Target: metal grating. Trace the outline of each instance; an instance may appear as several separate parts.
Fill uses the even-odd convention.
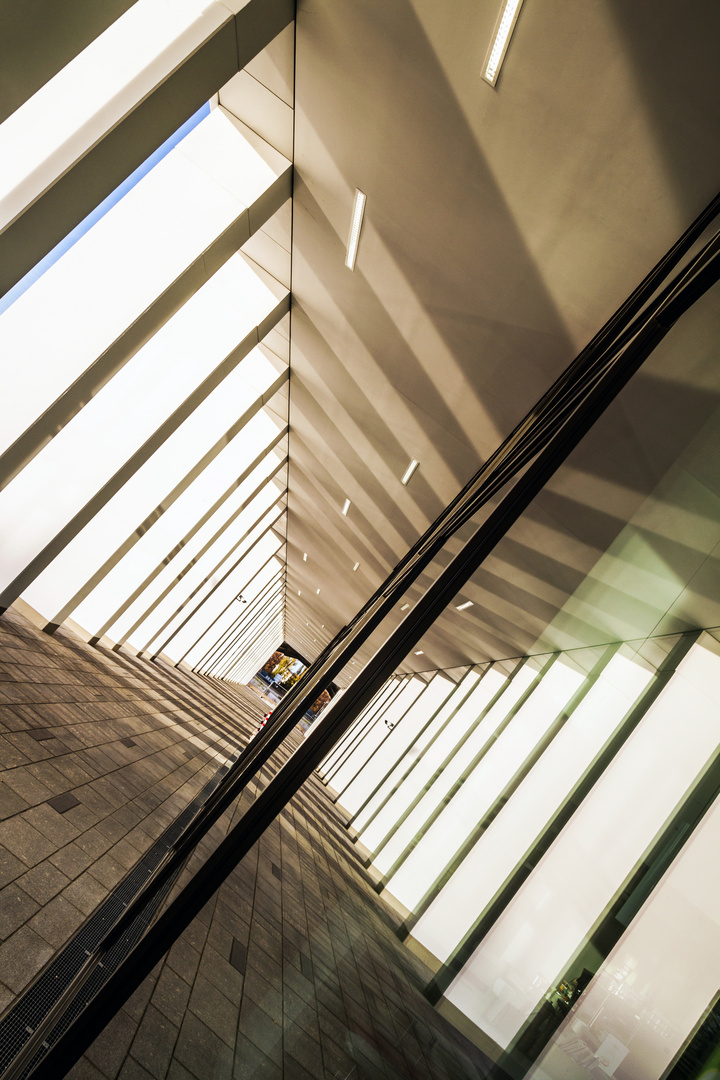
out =
[[[107,934],[140,891],[223,780],[242,751],[236,751],[215,774],[58,954],[49,963],[0,1021],[0,1075],[4,1075],[29,1041],[40,1023],[48,1016],[70,984],[78,977]],[[73,1021],[143,935],[180,872],[180,866],[176,873],[150,898],[133,923],[97,966],[60,1018],[49,1036],[25,1067],[12,1074],[19,1080],[26,1077]]]

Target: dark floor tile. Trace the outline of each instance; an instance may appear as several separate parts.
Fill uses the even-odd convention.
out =
[[[285,1055],[289,1054],[307,1070],[311,1076],[317,1077],[322,1075],[323,1066],[320,1042],[309,1035],[295,1023],[288,1021],[284,1026],[284,1039],[283,1046]]]
[[[151,1000],[154,1006],[175,1025],[180,1026],[182,1022],[190,995],[190,986],[166,964],[163,968],[153,992]]]
[[[47,804],[59,813],[64,813],[76,806],[80,805],[80,800],[73,794],[67,792],[47,800]]]
[[[175,1058],[198,1080],[231,1080],[233,1065],[233,1052],[227,1045],[193,1014],[188,1012],[183,1023],[176,1047]]]
[[[231,1047],[234,1045],[238,1014],[238,1006],[230,1002],[215,986],[202,976],[198,974],[192,989],[188,1007],[209,1029]]]
[[[263,1054],[254,1044],[241,1033],[239,1033],[236,1046],[235,1053],[233,1080],[291,1080],[290,1074],[284,1074],[282,1067]]]
[[[139,1028],[131,1046],[131,1055],[157,1080],[163,1080],[167,1072],[179,1032],[179,1026],[174,1025],[160,1012],[150,1004],[146,1010]]]
[[[114,1078],[118,1075],[135,1032],[135,1026],[130,1017],[124,1010],[120,1010],[108,1024],[103,1032],[91,1045],[88,1049],[85,1056],[90,1062],[100,1070],[105,1077]]]
[[[257,1048],[278,1065],[282,1065],[282,1016],[272,1017],[259,1007],[248,997],[244,995],[240,1014],[239,1031],[247,1037]]]

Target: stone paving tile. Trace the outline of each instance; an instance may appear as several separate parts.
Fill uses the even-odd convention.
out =
[[[237,868],[71,1073],[73,1080],[241,1080],[263,1076],[271,1080],[403,1080],[477,1080],[486,1074],[483,1057],[436,1013],[420,993],[429,973],[400,944],[394,932],[398,919],[378,901],[339,815],[314,775]],[[236,747],[243,744],[262,708],[249,692],[185,674],[160,662],[151,666],[132,656],[91,649],[62,630],[51,638],[38,633],[10,611],[0,621],[0,731],[22,758],[8,766],[0,794],[0,884],[8,898],[10,936],[0,950],[0,1008],[51,956],[54,946],[33,928],[45,929],[49,940],[59,940],[75,918],[89,914]],[[234,810],[226,812],[181,875],[175,894],[290,752],[281,748]],[[66,792],[76,795],[80,804],[61,815],[46,805],[48,798]],[[45,729],[56,737],[38,742],[26,732]]]
[[[158,1080],[162,1080],[166,1075],[179,1034],[180,1026],[172,1023],[151,1004],[147,1008],[130,1049],[133,1058]]]
[[[148,671],[113,654],[103,654],[60,632],[51,638],[38,632],[11,609],[0,620],[0,647],[3,699],[15,702],[0,708],[0,836],[0,935],[9,964],[6,982],[17,992],[37,970],[98,905],[232,751],[243,744],[251,727],[220,712],[215,696],[173,673]],[[25,942],[29,948],[24,977],[16,956]],[[119,745],[119,738],[138,736],[134,749]],[[189,762],[182,747],[193,737],[193,760]],[[132,806],[144,800],[156,808],[150,821],[147,807]],[[55,809],[49,802],[62,795]],[[13,947],[12,934],[20,935]]]

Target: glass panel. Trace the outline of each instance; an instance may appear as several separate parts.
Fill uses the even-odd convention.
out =
[[[720,983],[720,915],[717,900],[720,890],[720,862],[717,857],[720,840],[720,806],[716,799],[558,1031],[529,1076],[536,1080],[552,1080],[572,1069],[578,1080],[603,1074],[629,1080],[659,1080],[715,997]],[[707,1028],[693,1055],[685,1055],[683,1068],[670,1071],[673,1080],[717,1077],[718,1019]],[[715,654],[706,666],[706,691],[718,685],[720,665]]]
[[[480,671],[472,671],[467,673],[453,689],[425,731],[420,736],[408,755],[399,761],[383,788],[357,816],[356,822],[363,844],[371,850],[393,826],[399,815],[405,811],[422,786],[422,782],[416,781],[415,776],[431,746],[435,752],[439,736],[444,725],[449,724],[451,719],[480,677]],[[433,753],[432,763],[437,764],[437,755]]]
[[[455,833],[452,818],[447,812],[449,803],[443,810],[417,844],[401,867],[390,879],[386,887],[404,906],[412,910],[434,881],[440,868],[445,865],[448,848],[455,850],[459,839]],[[436,783],[436,807],[442,801],[476,755],[492,737],[494,733],[538,675],[537,668],[527,662],[507,684],[499,699],[483,719],[478,728],[464,745],[462,754],[457,754]]]
[[[712,696],[720,678],[720,658],[696,645],[679,666],[677,672],[587,796],[547,854],[447,991],[446,996],[501,1046],[507,1046],[541,1000],[553,991],[571,959],[575,958],[570,980],[596,969],[603,956],[592,938],[593,930],[641,861],[647,849],[717,748],[720,735],[720,706]]]
[[[358,747],[359,743],[371,726],[380,721],[382,715],[382,711],[400,691],[407,678],[394,677],[384,685],[376,696],[363,711],[347,732],[345,737],[336,744],[322,764],[320,770],[327,782],[340,767],[346,758]]]
[[[445,794],[452,785],[449,779],[454,757],[464,738],[476,722],[483,711],[505,683],[506,677],[499,669],[493,668],[485,676],[453,718],[451,723],[439,737],[433,755],[418,767],[414,781],[421,797],[415,806],[400,824],[398,815],[394,816],[390,838],[383,850],[374,857],[375,866],[383,873],[387,874],[441,802]],[[463,749],[461,757],[455,762],[455,777],[462,771],[462,760],[469,760]],[[490,733],[491,728],[483,729],[478,746],[482,744]],[[386,821],[391,816],[389,806]]]
[[[389,735],[389,731],[402,717],[423,690],[426,684],[422,679],[412,677],[404,686],[386,709],[383,709],[380,721],[373,726],[358,747],[333,776],[331,783],[335,791],[342,794],[354,777]]]
[[[414,928],[413,935],[441,960],[445,960],[512,872],[523,860],[539,832],[550,819],[568,792],[595,758],[652,677],[652,672],[627,657],[616,654],[555,738]]]
[[[365,801],[378,784],[384,781],[369,805],[378,805],[385,794],[392,790],[392,776],[419,753],[417,737],[434,712],[438,710],[449,693],[455,688],[454,683],[441,675],[435,675],[409,712],[358,777],[343,793],[343,806],[354,811]]]

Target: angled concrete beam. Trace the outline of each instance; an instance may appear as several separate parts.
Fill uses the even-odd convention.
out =
[[[28,464],[132,358],[190,298],[290,197],[292,188],[290,164],[251,207],[245,208],[231,224],[187,267],[175,279],[35,421],[0,455],[0,491],[9,484]],[[2,251],[2,236],[0,236],[0,256]]]
[[[283,596],[283,582],[278,580],[268,596],[264,600],[258,611],[254,612],[254,618],[235,637],[218,660],[213,662],[213,670],[221,677],[225,677],[234,667],[238,661],[238,654],[240,650],[249,646],[264,632],[270,613],[274,616],[281,608]],[[232,650],[232,656],[224,655]]]
[[[210,449],[163,499],[153,511],[143,520],[102,565],[65,604],[43,629],[48,633],[54,632],[88,596],[107,575],[161,517],[261,408],[267,403],[263,393],[253,404]],[[111,626],[134,601],[163,568],[186,544],[285,436],[289,429],[286,425],[272,441],[243,471],[203,515],[194,523],[192,527],[178,543],[111,616],[93,638],[93,643],[99,641]],[[286,456],[266,479],[267,482],[275,475],[279,468],[289,460]]]
[[[274,597],[267,609],[263,612],[259,628],[248,628],[242,641],[238,641],[236,650],[232,657],[223,667],[216,677],[231,679],[233,673],[246,655],[267,632],[271,623],[281,613],[283,600],[282,587],[280,593]]]
[[[207,594],[193,609],[156,651],[152,654],[151,659],[155,659],[194,616],[204,604],[235,570],[259,542],[271,531],[273,526],[288,509],[284,505],[279,508],[275,517],[255,539],[249,547],[239,557]],[[143,654],[147,651],[151,642],[156,640],[167,628],[175,617],[183,611],[204,585],[208,582],[220,565],[228,559],[227,553],[205,579],[163,625],[160,629],[141,650]],[[278,498],[273,506],[287,494],[285,490]],[[248,536],[247,532],[240,543]],[[184,659],[185,654],[180,659]]]
[[[3,73],[3,93],[0,102],[0,124],[7,118],[128,9],[136,0],[105,0],[101,5],[95,0],[65,0],[61,5],[55,0],[23,0],[22,4],[10,3],[0,6],[0,69]]]
[[[172,621],[197,594],[223,563],[235,552],[251,533],[263,516],[269,512],[287,493],[286,487],[268,508],[253,523],[233,545],[173,614],[166,621],[158,632],[143,647],[139,652],[144,653],[155,638],[167,628]],[[117,644],[115,648],[120,648],[129,638],[156,609],[182,579],[200,560],[224,529],[224,526],[201,551],[187,563],[162,592],[138,618]]]
[[[207,552],[233,522],[251,500],[247,499],[233,514],[183,567],[162,591],[141,614],[117,643],[117,648],[121,647],[128,639],[157,608],[194,566],[198,564]],[[264,511],[232,546],[205,580],[206,582],[223,562],[242,544],[265,514],[288,492],[286,486],[270,506]],[[269,476],[252,495],[255,496],[266,483],[273,480]],[[185,603],[194,597],[204,582],[194,590],[194,591]],[[91,643],[95,644],[98,639],[93,638]],[[169,620],[164,624],[163,629],[169,624]],[[182,604],[175,614],[182,610]]]
[[[0,235],[0,296],[18,281],[234,75],[240,70],[294,19],[295,0],[251,0],[234,15],[228,10],[227,19],[193,49],[180,65],[176,66],[117,123],[98,135],[91,147],[12,220]]]
[[[260,340],[261,327],[255,327],[241,342],[160,426],[157,430],[116,472],[85,505],[27,565],[0,594],[0,614],[10,606],[22,593],[50,564],[122,487],[150,458],[255,346]],[[278,303],[269,317],[263,321],[262,337],[289,311],[289,294]],[[282,372],[262,397],[268,401],[290,375],[287,369]]]
[[[281,586],[280,576],[283,568],[279,567],[275,573],[252,601],[242,610],[240,614],[222,634],[204,655],[202,660],[192,669],[206,675],[211,668],[217,667],[247,627],[243,627],[248,621],[252,622],[256,605],[269,599],[268,594],[273,594],[276,588]]]
[[[176,666],[178,666],[187,655],[193,650],[225,613],[234,601],[234,597],[208,626],[202,632],[186,652]],[[274,558],[279,558],[277,551],[272,554],[266,560],[251,576],[241,588],[236,595],[242,594],[262,572]]]

